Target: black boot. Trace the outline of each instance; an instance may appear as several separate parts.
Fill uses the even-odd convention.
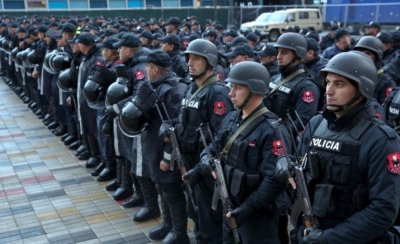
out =
[[[97,181],[101,182],[111,180],[115,178],[116,178],[116,161],[114,160],[106,160],[106,166],[99,174],[99,178],[98,176]]]
[[[88,139],[88,143],[90,150],[91,156],[87,161],[85,166],[87,167],[85,168],[90,168],[97,167],[101,162],[101,160],[99,146],[97,139],[95,135],[89,134],[91,135],[86,135],[87,141]]]
[[[81,146],[81,141],[77,140],[76,141],[70,144],[69,146],[69,150],[75,150],[79,149],[82,145]],[[86,149],[85,146],[84,149]],[[77,155],[75,156],[80,156],[78,155]],[[86,157],[85,161],[87,159]]]
[[[164,198],[161,191],[160,190],[159,185],[157,185],[158,192],[160,196],[161,200],[162,214],[163,218],[163,222],[152,229],[150,230],[149,234],[149,238],[153,240],[163,240],[172,229],[172,221],[170,212],[169,207]]]
[[[185,209],[186,203],[185,197],[182,189],[179,185],[171,184],[163,193],[165,200],[169,206],[170,210],[173,227],[166,237],[163,239],[162,244],[189,244],[190,240],[187,233],[187,215],[186,211],[182,211],[182,209]]]
[[[96,168],[96,169],[90,172],[91,176],[99,176],[99,175],[105,167],[106,166],[106,162],[102,161]]]
[[[133,220],[137,222],[143,222],[151,219],[160,217],[160,211],[158,203],[158,195],[154,182],[152,182],[150,178],[137,176],[139,183],[140,183],[143,194],[145,201],[145,205],[134,215]]]
[[[68,133],[64,133],[66,134],[62,135],[60,139],[62,140],[60,141],[65,141],[66,138],[70,136],[70,134]]]
[[[132,178],[136,193],[136,194],[133,195],[131,199],[123,203],[123,207],[127,208],[131,208],[141,206],[144,204],[144,199],[140,184],[137,179],[136,175],[132,173],[131,174],[131,178]]]
[[[133,183],[130,174],[131,166],[131,162],[128,160],[123,158],[122,169],[122,179],[121,184],[118,189],[114,192],[113,196],[114,200],[121,200],[126,198],[132,195],[133,193]]]
[[[119,187],[121,185],[122,179],[122,165],[123,163],[121,159],[119,158],[117,158],[116,162],[116,178],[115,180],[111,182],[106,185],[106,190],[109,191],[116,191]]]
[[[82,143],[83,142],[79,140],[74,143],[70,145],[70,147],[74,145],[75,144],[79,144],[76,152],[75,156],[79,156],[82,153],[86,151],[86,146]]]

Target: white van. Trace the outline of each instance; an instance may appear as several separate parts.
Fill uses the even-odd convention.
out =
[[[322,21],[322,17],[319,9],[297,8],[299,9],[292,9],[282,10],[276,11],[272,13],[264,13],[259,16],[255,21],[245,23],[240,26],[240,32],[245,34],[256,29],[260,31],[263,39],[268,38],[272,42],[276,42],[276,41],[282,33],[282,29],[284,29],[288,26],[293,26],[297,25],[301,28],[308,28],[317,32],[322,31],[323,26]]]

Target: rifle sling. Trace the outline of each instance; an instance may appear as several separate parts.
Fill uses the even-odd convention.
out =
[[[186,101],[185,106],[186,108],[190,102],[194,99],[199,92],[209,85],[215,82],[219,81],[219,80],[218,76],[214,76],[210,78],[198,88],[196,92],[193,94],[192,95],[189,99],[189,100]]]
[[[300,74],[305,72],[305,70],[303,69],[299,69],[282,80],[269,92],[269,95],[276,91],[277,89],[290,80],[296,76]]]
[[[231,148],[233,142],[247,126],[251,123],[257,118],[267,112],[268,112],[268,109],[265,107],[263,107],[251,116],[245,123],[241,125],[235,133],[234,133],[225,146],[221,154],[227,156]]]

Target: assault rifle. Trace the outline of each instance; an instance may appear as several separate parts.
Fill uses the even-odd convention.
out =
[[[292,177],[288,179],[294,189],[296,189],[302,202],[302,206],[304,221],[304,223],[307,228],[312,226],[313,227],[319,227],[318,219],[313,216],[311,210],[312,208],[307,186],[306,180],[304,176],[304,171],[303,171],[306,166],[308,158],[306,154],[303,158],[301,165],[297,163],[297,159],[294,165],[289,165],[286,166],[289,171],[293,170],[295,178],[295,183]],[[283,145],[283,149],[284,155],[286,159],[287,164],[289,164],[291,161],[288,154],[286,149],[288,148],[281,128],[281,123],[285,123],[281,118],[276,122],[278,133]],[[288,175],[292,175],[289,172]]]
[[[212,159],[213,166],[215,170],[215,173],[213,173],[214,178],[216,178],[217,184],[213,197],[212,202],[212,209],[217,211],[218,200],[221,199],[225,217],[229,226],[229,229],[232,231],[235,243],[240,243],[240,238],[238,230],[238,225],[236,219],[233,217],[228,217],[225,215],[233,210],[234,206],[230,197],[228,191],[220,159],[214,158],[207,149],[207,145],[203,130],[205,128],[210,137],[213,138],[209,125],[205,125],[201,124],[198,130],[199,130],[201,137],[202,141],[207,152],[208,158]]]
[[[187,168],[182,156],[178,140],[176,135],[175,128],[172,124],[164,104],[165,103],[158,101],[155,106],[162,120],[165,121],[159,107],[159,104],[161,104],[165,113],[166,114],[168,123],[162,122],[168,129],[168,133],[169,137],[173,150],[170,162],[170,170],[174,171],[175,167],[175,162],[176,162],[180,171],[182,176],[187,173]],[[197,212],[198,208],[194,200],[194,195],[193,190],[189,182],[184,180],[184,185],[187,191],[185,194],[187,199],[187,201],[189,197],[193,207],[194,211]]]

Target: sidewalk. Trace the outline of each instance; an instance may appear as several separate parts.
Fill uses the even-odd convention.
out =
[[[60,138],[53,135],[36,116],[3,81],[0,81],[0,243],[105,243],[113,244],[124,243],[140,244],[145,243],[162,243],[151,241],[148,237],[148,231],[161,222],[162,218],[155,219],[144,223],[136,223],[132,221],[132,217],[140,208],[126,209],[121,206],[122,201],[117,202],[112,199],[112,192],[108,192],[104,189],[107,182],[99,183],[89,174],[91,170],[85,168],[85,161],[79,161],[74,155],[75,151],[71,151],[61,143]],[[194,244],[193,232],[189,230],[189,236]],[[189,228],[193,230],[193,222],[189,221]]]

